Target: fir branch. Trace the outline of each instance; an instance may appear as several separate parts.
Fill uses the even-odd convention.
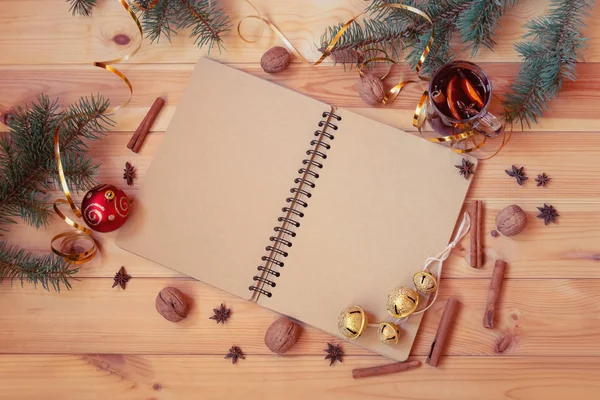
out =
[[[474,57],[482,45],[492,50],[496,43],[495,39],[497,36],[495,32],[496,27],[499,26],[499,20],[505,12],[516,4],[517,0],[473,0],[469,8],[460,14],[457,20],[456,26],[461,36],[463,42],[468,44],[471,49],[471,56]]]
[[[71,264],[67,262],[62,258],[51,255],[38,256],[17,247],[9,245],[5,242],[0,241],[0,283],[7,279],[12,283],[15,279],[20,280],[22,287],[25,282],[32,283],[37,287],[38,283],[45,289],[49,291],[51,286],[55,291],[60,292],[61,285],[68,289],[72,288],[69,279],[77,279],[73,276],[78,272],[79,268],[73,268]]]
[[[552,0],[549,13],[542,17],[534,19],[526,23],[528,31],[524,38],[531,38],[531,42],[520,42],[515,47],[523,60],[522,64],[517,76],[511,85],[503,103],[505,108],[505,120],[510,123],[519,122],[522,128],[525,122],[529,127],[531,122],[536,123],[538,118],[548,107],[549,101],[558,95],[562,87],[563,80],[576,80],[576,60],[577,52],[586,44],[580,30],[585,26],[583,19],[586,15],[593,2],[589,0],[568,0],[562,1]]]
[[[143,0],[139,2],[142,7],[139,11],[144,29],[148,38],[153,42],[158,42],[163,35],[170,41],[171,35],[181,29],[191,29],[190,37],[194,39],[194,43],[200,48],[207,46],[209,51],[216,46],[220,51],[224,49],[222,37],[231,29],[229,17],[215,4],[216,0],[160,0],[152,7],[148,9],[152,0]]]
[[[93,8],[96,6],[96,0],[65,0],[72,4],[69,10],[73,15],[90,16]]]
[[[97,167],[85,153],[86,146],[84,140],[96,140],[112,123],[106,115],[109,102],[100,96],[82,99],[64,112],[60,112],[56,101],[52,101],[46,96],[41,96],[30,107],[17,109],[9,126],[9,134],[0,138],[0,217],[0,231],[6,231],[3,225],[16,223],[15,218],[19,217],[29,224],[38,228],[47,225],[52,215],[48,203],[49,198],[47,191],[58,188],[58,178],[53,146],[54,131],[64,116],[68,117],[61,125],[60,137],[62,161],[68,186],[71,190],[78,191],[87,189],[94,184],[93,178]]]
[[[375,27],[370,30],[350,27],[335,47],[332,53],[334,60],[345,64],[349,61],[358,62],[352,56],[363,53],[367,44],[375,44],[378,49],[392,50],[396,58],[400,48],[397,40],[401,38],[402,46],[410,49],[406,55],[405,60],[414,68],[417,64],[429,40],[431,33],[431,24],[418,15],[404,9],[383,7],[388,4],[402,4],[414,7],[423,11],[432,19],[435,33],[434,42],[422,70],[422,75],[428,75],[454,58],[454,52],[449,45],[454,31],[458,28],[463,40],[471,49],[474,56],[481,45],[492,48],[494,44],[495,30],[503,13],[515,4],[517,0],[433,0],[425,1],[407,0],[373,0],[366,10],[369,18],[363,23],[365,27]],[[342,25],[335,27],[330,27],[322,37],[319,50],[323,51]]]

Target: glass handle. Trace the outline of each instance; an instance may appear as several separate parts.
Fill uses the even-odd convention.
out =
[[[503,125],[497,117],[490,113],[486,113],[483,117],[481,117],[477,123],[473,128],[476,131],[488,137],[493,138],[497,137],[501,133]]]

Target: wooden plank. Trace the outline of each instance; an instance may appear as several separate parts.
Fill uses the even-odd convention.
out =
[[[359,98],[357,90],[358,75],[355,70],[344,71],[342,66],[323,66],[313,67],[296,63],[282,73],[275,75],[266,74],[258,64],[244,64],[233,64],[233,66],[304,94],[341,107],[350,108],[359,113],[400,129],[415,131],[411,121],[414,110],[424,85],[409,85],[390,106],[369,107]],[[9,108],[31,102],[42,92],[59,99],[61,105],[67,105],[93,93],[99,93],[110,99],[115,106],[124,103],[130,94],[123,82],[112,74],[90,65],[0,66],[0,105]],[[134,87],[134,96],[130,104],[115,115],[116,123],[115,130],[134,131],[157,96],[164,96],[168,102],[152,129],[161,131],[166,129],[193,69],[194,64],[156,64],[138,65],[126,64],[120,69],[129,77]],[[577,82],[568,82],[564,84],[560,97],[551,102],[551,106],[539,123],[533,127],[537,131],[598,131],[597,110],[600,106],[600,93],[589,89],[599,84],[595,64],[582,64],[578,66],[579,78]],[[517,72],[519,63],[487,63],[481,65],[492,78],[496,94],[492,102],[491,111],[499,115],[502,111],[501,98]],[[405,68],[394,68],[394,74],[385,81],[389,88],[398,81],[403,71],[408,78],[415,75]],[[0,131],[7,129],[0,123]]]
[[[80,17],[72,17],[68,11],[68,4],[61,0],[3,0],[3,11],[0,15],[0,54],[4,55],[2,64],[17,64],[80,63],[109,59],[130,52],[139,41],[135,25],[117,1],[113,0],[100,2],[91,19]],[[305,1],[297,0],[282,2],[271,2],[267,0],[253,0],[257,7],[274,23],[280,27],[292,43],[308,58],[316,60],[319,55],[316,50],[322,34],[328,26],[344,22],[365,9],[366,4],[363,0],[314,2],[307,6]],[[494,50],[482,49],[477,57],[478,61],[520,61],[513,45],[527,32],[523,26],[525,20],[545,14],[548,7],[547,0],[531,0],[520,3],[504,17],[498,30],[497,44]],[[256,62],[268,48],[281,44],[274,34],[267,30],[262,38],[252,45],[244,42],[237,36],[236,27],[241,18],[254,13],[251,7],[243,1],[223,0],[219,2],[232,18],[233,29],[225,38],[226,51],[219,56],[223,61]],[[206,54],[208,50],[198,50],[186,31],[172,37],[172,44],[163,38],[159,43],[152,44],[146,39],[142,50],[129,62],[136,63],[158,62],[167,63],[193,62],[201,55]],[[600,46],[596,40],[600,35],[600,11],[596,8],[586,21],[589,26],[583,33],[590,39],[588,49],[583,52],[583,59],[589,62],[600,62]],[[459,58],[470,58],[470,52],[460,41],[456,33],[452,48],[459,52]],[[260,32],[258,22],[250,21],[243,28],[252,38]],[[125,45],[120,45],[114,40],[117,35],[126,35],[131,41]]]
[[[592,399],[600,396],[600,383],[597,378],[600,371],[600,361],[590,358],[564,357],[534,358],[512,357],[453,357],[443,359],[440,368],[423,367],[407,372],[357,381],[351,379],[351,369],[386,362],[377,357],[346,357],[343,363],[332,367],[319,356],[278,357],[274,356],[251,356],[234,366],[220,356],[179,356],[85,355],[0,355],[0,384],[3,389],[3,396],[12,400],[28,400],[33,398],[130,400],[137,399],[197,399],[200,392],[203,398],[215,399],[247,398],[299,400],[308,398],[357,400],[381,398],[392,398],[431,400],[487,400],[508,399],[531,400],[562,400],[566,398]]]
[[[483,163],[475,176],[469,199],[483,199],[485,206],[484,243],[487,261],[485,269],[476,270],[468,266],[468,238],[456,249],[445,267],[445,277],[490,277],[494,258],[502,258],[511,263],[509,276],[513,278],[568,278],[581,277],[600,278],[598,263],[600,255],[600,165],[597,160],[600,156],[600,147],[595,133],[536,133],[516,134],[510,144],[496,157]],[[134,199],[154,153],[163,138],[163,132],[152,132],[139,155],[125,149],[132,132],[111,132],[103,140],[91,143],[90,151],[95,160],[103,162],[98,177],[99,182],[114,184],[124,189]],[[116,233],[95,235],[101,244],[101,255],[91,263],[83,266],[79,276],[111,277],[121,265],[136,269],[136,276],[182,276],[177,273],[119,249],[114,243]],[[29,249],[41,252],[48,252],[50,237],[69,229],[61,220],[55,220],[47,229],[38,231],[23,224],[10,227],[10,234],[5,238],[11,243],[24,245]],[[528,214],[528,225],[524,232],[513,238],[492,238],[490,232],[494,227],[495,216],[503,208],[512,203],[520,204]],[[555,224],[544,226],[542,220],[536,218],[537,208],[545,203],[553,203],[561,215]],[[522,188],[503,172],[512,164],[525,165],[530,179]],[[125,161],[131,161],[137,169],[137,178],[133,187],[127,187],[122,178]],[[533,177],[542,172],[548,173],[553,179],[545,188],[536,187]],[[79,202],[84,192],[74,197]],[[62,197],[59,192],[54,192],[54,198]],[[173,218],[185,218],[183,213]]]
[[[6,283],[0,285],[0,299],[5,306],[0,316],[0,353],[90,353],[173,354],[212,354],[224,352],[233,344],[240,345],[250,354],[271,354],[263,342],[264,332],[277,315],[272,312],[188,278],[138,278],[136,270],[131,268],[127,271],[133,276],[125,291],[110,288],[113,280],[105,278],[87,278],[75,283],[73,291],[64,291],[59,294],[17,285],[12,288]],[[497,353],[499,343],[504,340],[507,347],[503,354],[523,356],[600,356],[600,321],[597,317],[596,294],[600,289],[600,280],[562,279],[507,279],[498,305],[494,330],[483,329],[482,320],[489,283],[488,279],[444,279],[439,301],[426,313],[413,350],[414,355],[427,355],[446,300],[450,296],[456,297],[462,304],[453,332],[444,354],[455,355],[493,355]],[[192,309],[187,319],[177,325],[166,321],[155,310],[154,301],[158,291],[167,286],[177,287],[193,299]],[[326,342],[338,340],[307,326],[290,354],[321,354]],[[224,326],[207,319],[222,301],[232,309],[232,317]],[[348,354],[370,354],[349,342],[345,347]]]

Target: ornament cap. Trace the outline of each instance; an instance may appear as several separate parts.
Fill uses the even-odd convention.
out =
[[[343,310],[338,317],[338,328],[341,334],[349,339],[355,339],[362,335],[368,324],[367,317],[363,309],[360,306],[356,305]]]

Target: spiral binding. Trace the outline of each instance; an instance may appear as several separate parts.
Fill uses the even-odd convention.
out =
[[[276,284],[271,278],[279,277],[280,273],[272,269],[273,264],[281,269],[286,264],[278,258],[286,258],[289,253],[285,249],[293,247],[291,239],[297,235],[294,229],[300,227],[299,219],[304,217],[305,213],[297,208],[308,208],[307,199],[311,198],[312,194],[310,190],[316,187],[315,180],[319,179],[319,173],[315,171],[323,168],[323,163],[316,160],[327,160],[326,151],[331,149],[331,144],[323,140],[333,141],[335,136],[327,131],[327,129],[338,130],[338,126],[332,120],[341,121],[341,117],[332,111],[322,112],[322,120],[317,124],[321,129],[315,131],[314,136],[318,138],[310,141],[311,148],[305,152],[310,157],[302,161],[303,167],[298,170],[300,176],[294,179],[295,186],[289,190],[294,195],[285,199],[289,206],[281,208],[285,215],[277,219],[281,224],[273,228],[277,235],[269,238],[271,244],[265,247],[267,254],[261,257],[263,264],[256,268],[262,273],[252,278],[257,283],[248,288],[256,294],[271,297],[272,293],[265,289],[265,285],[274,288]]]

